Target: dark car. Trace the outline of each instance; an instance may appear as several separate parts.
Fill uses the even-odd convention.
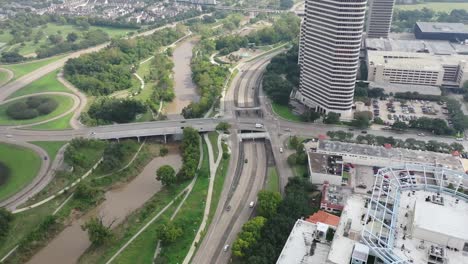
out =
[[[366,134],[369,133],[365,130],[361,131],[362,134]]]

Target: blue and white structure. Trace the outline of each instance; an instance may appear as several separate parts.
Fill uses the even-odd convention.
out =
[[[468,197],[462,189],[468,184],[468,175],[462,172],[451,170],[443,166],[412,164],[404,164],[380,169],[376,175],[373,190],[367,205],[367,211],[363,222],[364,226],[361,235],[361,241],[370,248],[370,253],[381,259],[385,264],[414,263],[432,263],[436,264],[455,263],[468,263]]]

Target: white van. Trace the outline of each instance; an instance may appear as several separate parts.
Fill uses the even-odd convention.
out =
[[[257,123],[255,125],[256,128],[263,128],[263,124]]]

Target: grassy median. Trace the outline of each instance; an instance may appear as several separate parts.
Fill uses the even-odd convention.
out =
[[[0,125],[22,125],[31,124],[47,120],[56,117],[65,112],[69,110],[73,105],[73,100],[71,97],[58,95],[44,95],[40,97],[46,98],[50,98],[57,101],[58,105],[55,110],[50,113],[46,115],[41,115],[31,119],[21,120],[16,120],[7,115],[6,111],[9,105],[22,101],[26,101],[26,98],[15,100],[11,102],[4,104],[0,106]]]
[[[5,173],[4,180],[0,180],[0,182],[4,182],[0,186],[0,201],[5,199],[11,196],[23,188],[32,181],[40,169],[41,163],[41,157],[31,150],[26,148],[8,144],[0,143],[0,163],[1,163],[8,168],[8,172]]]

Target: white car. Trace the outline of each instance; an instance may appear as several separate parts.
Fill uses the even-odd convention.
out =
[[[252,200],[249,205],[250,208],[253,208],[255,204],[254,200],[253,202]]]
[[[280,153],[283,153],[283,148],[281,146],[279,149]]]
[[[227,252],[229,248],[229,244],[226,244],[223,249],[224,252]]]
[[[257,123],[255,125],[256,128],[263,128],[263,124]]]

